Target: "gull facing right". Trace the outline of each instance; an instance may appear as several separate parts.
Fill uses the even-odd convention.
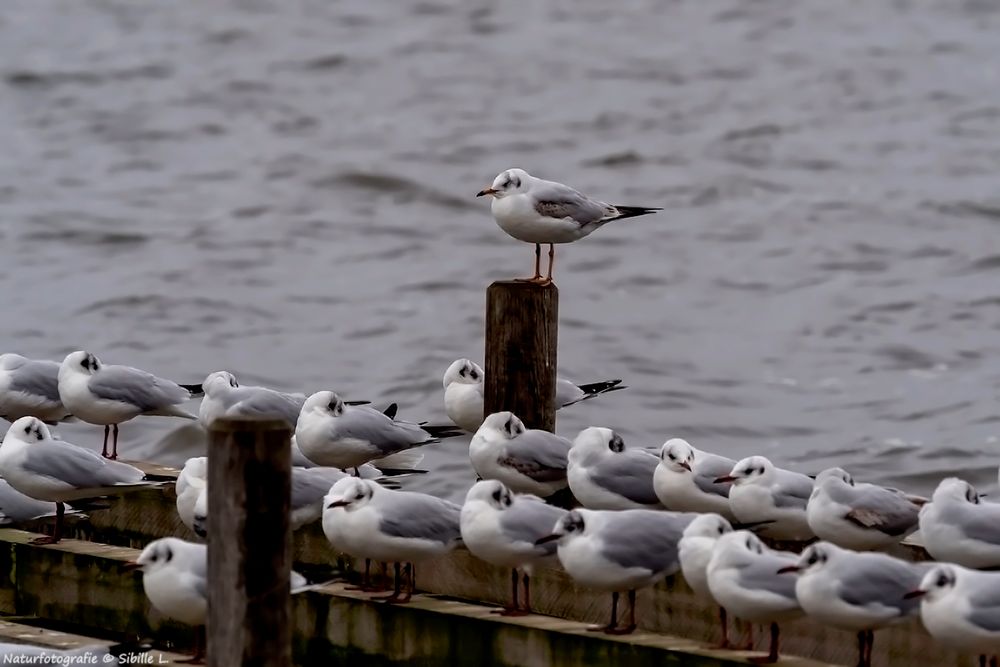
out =
[[[554,260],[554,244],[575,242],[612,221],[645,215],[661,210],[661,208],[613,205],[589,197],[562,183],[540,179],[519,168],[512,168],[498,174],[491,186],[480,191],[477,196],[492,196],[491,210],[499,227],[509,235],[518,240],[535,244],[535,269],[533,277],[521,280],[545,285],[551,283]],[[549,244],[549,263],[546,278],[541,275],[541,247],[542,243]]]

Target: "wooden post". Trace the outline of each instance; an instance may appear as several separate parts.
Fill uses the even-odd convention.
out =
[[[489,286],[487,293],[484,407],[485,416],[505,409],[520,417],[527,427],[555,431],[555,394],[557,373],[558,289],[554,284],[540,285],[534,283],[511,281],[498,281]]]
[[[208,556],[209,608],[207,627],[208,664],[213,667],[250,666],[291,667],[291,608],[290,601],[291,535],[289,523],[290,494],[291,432],[285,421],[221,419],[213,424],[210,433],[208,480],[209,496]]]

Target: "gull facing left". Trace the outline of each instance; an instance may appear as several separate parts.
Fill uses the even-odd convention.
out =
[[[477,196],[492,196],[491,210],[499,227],[509,235],[518,240],[535,244],[535,271],[532,277],[524,280],[541,284],[551,284],[554,261],[554,244],[575,242],[612,221],[645,215],[661,210],[661,208],[613,205],[589,197],[562,183],[540,179],[519,168],[511,168],[497,175],[491,186],[480,191]],[[549,261],[547,277],[541,275],[541,247],[542,243],[549,244]]]
[[[94,355],[85,351],[77,351],[68,355],[61,364],[58,376],[58,387],[62,402],[73,415],[87,423],[104,426],[104,443],[103,456],[116,460],[119,425],[141,415],[180,417],[195,420],[196,416],[181,409],[179,405],[202,393],[201,384],[181,385],[132,367],[104,364]],[[107,445],[109,431],[113,425],[113,452],[108,456]]]

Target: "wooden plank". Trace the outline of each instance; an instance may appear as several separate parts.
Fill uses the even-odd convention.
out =
[[[554,284],[543,285],[514,281],[498,281],[490,285],[487,291],[484,405],[484,416],[501,411],[511,411],[523,421],[527,427],[555,431],[555,399],[557,364],[558,320],[558,290]]]
[[[209,473],[208,573],[209,577],[208,664],[218,667],[246,666],[291,667],[290,584],[291,557],[290,504],[291,430],[283,420],[218,420],[210,431]]]

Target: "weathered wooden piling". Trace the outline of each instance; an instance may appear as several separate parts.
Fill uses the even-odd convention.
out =
[[[289,522],[290,493],[291,433],[286,422],[275,420],[227,420],[218,420],[212,427],[209,452],[209,515],[208,550],[209,610],[207,627],[209,664],[216,667],[243,666],[292,667],[290,608],[291,533]]]
[[[558,288],[552,283],[546,285],[517,281],[498,281],[490,285],[487,292],[484,409],[486,415],[505,410],[513,412],[530,428],[555,431],[555,397],[557,373],[558,313]]]

